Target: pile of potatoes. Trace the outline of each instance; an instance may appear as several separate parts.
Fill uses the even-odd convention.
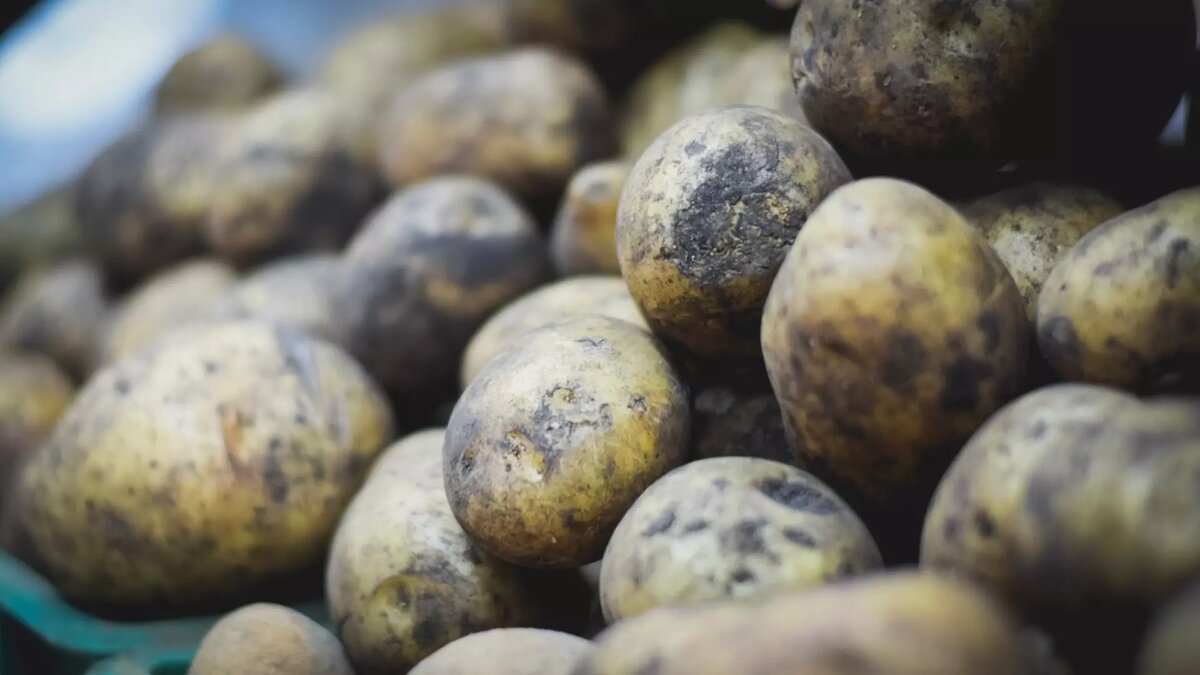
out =
[[[222,34],[182,57],[156,90],[153,118],[102,152],[73,182],[0,221],[0,279],[11,282],[0,312],[0,544],[48,578],[68,600],[93,609],[169,613],[228,610],[200,645],[191,673],[602,675],[930,675],[1193,674],[1200,668],[1200,147],[1167,147],[1156,137],[1196,73],[1196,23],[1191,0],[786,1],[695,4],[585,0],[476,1],[372,22],[337,40],[312,78],[292,78],[244,38]],[[331,620],[326,626],[274,601],[273,589],[311,584],[316,572]]]

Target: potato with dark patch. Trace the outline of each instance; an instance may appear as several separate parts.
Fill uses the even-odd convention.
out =
[[[551,239],[551,256],[557,272],[562,276],[593,274],[620,274],[620,268],[616,252],[615,230],[618,203],[630,168],[628,164],[618,161],[608,161],[587,165],[575,174],[568,184],[552,228]]]
[[[876,571],[883,563],[880,553],[864,524],[834,492],[816,478],[792,466],[758,458],[724,457],[696,461],[669,473],[644,492],[623,517],[604,553],[600,589],[605,616],[610,623],[641,614],[658,607],[693,604],[722,599],[762,597]]]
[[[444,451],[446,491],[456,518],[479,546],[506,560],[530,567],[553,568],[577,567],[598,559],[620,518],[643,490],[685,458],[690,425],[686,391],[661,346],[646,332],[627,322],[600,316],[581,316],[554,323],[529,333],[492,360],[466,390],[453,411],[448,427]]]
[[[82,247],[80,229],[74,206],[74,185],[65,185],[37,197],[0,216],[0,289],[4,289],[25,270],[38,265],[48,265],[79,253]]]
[[[156,106],[160,112],[173,112],[202,109],[237,109],[248,105],[277,89],[284,78],[274,63],[251,44],[239,36],[224,34],[213,38],[182,55],[165,75],[156,92]]]
[[[115,307],[102,342],[101,363],[108,364],[137,352],[179,330],[184,329],[206,319],[209,308],[231,288],[235,280],[233,271],[222,262],[211,259],[196,259],[167,269],[153,276],[132,291]]]
[[[129,357],[97,373],[82,390],[41,452],[34,453],[20,479],[21,524],[31,535],[48,577],[72,600],[127,604],[187,602],[237,594],[272,576],[298,569],[320,557],[342,512],[376,453],[391,436],[392,418],[386,401],[358,364],[335,347],[290,331],[250,321],[207,327]]]
[[[341,331],[336,319],[335,294],[341,281],[342,265],[340,256],[332,253],[315,253],[286,258],[262,267],[234,285],[225,298],[217,302],[212,314],[219,319],[257,319],[278,325],[291,327],[339,345]]]
[[[1046,359],[1063,378],[1122,387],[1136,390],[1177,383],[1200,384],[1200,188],[1179,191],[1107,222],[1082,238],[1053,270],[1038,299],[1038,342]]]
[[[188,670],[188,675],[355,675],[338,640],[323,627],[294,609],[274,604],[260,603],[243,607],[222,617],[205,635]]]
[[[352,235],[379,197],[378,177],[373,164],[366,119],[331,92],[315,89],[302,89],[277,94],[250,109],[234,123],[217,152],[217,174],[211,212],[204,231],[208,242],[216,253],[238,267],[246,267],[286,253],[340,248]]]
[[[612,626],[597,638],[595,650],[578,665],[573,675],[791,675],[796,673],[832,675],[1021,675],[1034,672],[1011,619],[988,597],[965,585],[929,575],[899,572],[756,600],[712,603],[697,606],[659,609]]]
[[[402,186],[440,174],[461,173],[491,179],[522,198],[534,200],[555,197],[578,167],[607,156],[612,149],[612,120],[606,93],[587,66],[574,58],[543,48],[526,48],[499,55],[463,61],[440,69],[416,81],[398,95],[382,123],[380,161],[392,186]]]
[[[1195,637],[1200,634],[1200,583],[1194,583],[1173,599],[1159,612],[1146,637],[1141,651],[1137,675],[1192,675],[1200,661],[1200,644]]]
[[[1081,238],[1094,228],[1125,211],[1120,203],[1091,188],[1066,184],[1038,182],[988,195],[969,203],[962,211],[963,216],[984,236],[1012,275],[1025,302],[1027,317],[1031,323],[1036,322],[1038,295],[1054,267]]]
[[[954,209],[920,187],[899,180],[880,178],[859,181],[835,192],[815,211],[799,234],[773,285],[763,318],[762,344],[771,381],[794,452],[857,489],[872,501],[884,502],[915,484],[925,465],[937,462],[1016,393],[1025,370],[1030,337],[1021,298],[1014,281],[992,249]]]
[[[497,186],[475,178],[454,176],[432,179],[397,194],[373,214],[343,255],[344,273],[336,304],[346,345],[381,383],[397,394],[410,394],[450,383],[463,350],[476,328],[496,309],[540,283],[550,274],[545,245],[531,217]]]
[[[494,628],[535,624],[541,611],[519,570],[481,551],[462,530],[451,511],[443,484],[441,451],[445,430],[431,429],[407,436],[385,451],[343,517],[332,544],[326,576],[326,597],[343,644],[360,675],[404,672],[440,648],[465,635]]]
[[[785,114],[807,124],[792,78],[788,39],[771,37],[762,40],[758,45],[744,51],[724,79],[723,99],[726,104],[756,105],[769,108]]]
[[[103,332],[109,309],[100,273],[94,264],[83,260],[68,260],[47,268],[30,269],[20,277],[9,293],[0,314],[0,343],[9,349],[41,353],[51,358],[78,381],[86,378],[93,368],[99,349],[98,341]]]
[[[474,675],[485,672],[491,675],[570,675],[574,666],[593,648],[588,640],[561,632],[526,628],[505,628],[487,631],[463,637],[444,647],[420,663],[411,671],[411,675]]]
[[[843,163],[824,139],[803,124],[766,108],[735,106],[688,118],[667,131],[640,157],[629,177],[618,209],[617,250],[624,278],[654,332],[704,358],[755,357],[759,352],[759,329],[763,306],[772,282],[792,243],[811,213],[825,196],[851,179]]]
[[[783,417],[778,403],[772,394],[744,395],[723,387],[710,387],[696,394],[693,403],[693,458],[698,459],[733,456],[762,458],[802,467],[796,452],[792,451],[784,428]]]
[[[614,276],[582,276],[566,279],[541,287],[518,298],[495,313],[476,331],[464,353],[459,384],[465,389],[492,358],[519,340],[527,333],[548,324],[576,315],[593,314],[622,320],[648,330],[646,324],[622,279]]]
[[[14,480],[21,466],[51,434],[58,420],[70,404],[74,396],[74,388],[68,377],[49,359],[36,353],[0,353],[0,510],[8,491],[8,484]]]

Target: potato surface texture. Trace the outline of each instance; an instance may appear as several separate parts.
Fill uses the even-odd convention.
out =
[[[411,671],[411,675],[473,675],[486,672],[492,675],[570,675],[574,666],[591,648],[590,642],[577,636],[546,630],[523,628],[493,629],[460,638],[423,661]]]
[[[335,294],[342,278],[342,262],[339,255],[331,253],[315,253],[285,258],[262,267],[240,281],[214,306],[213,315],[220,319],[255,319],[298,329],[312,336],[340,344],[340,327],[336,319]]]
[[[588,274],[619,274],[620,270],[616,252],[615,234],[618,203],[630,168],[625,162],[610,161],[587,165],[573,176],[569,183],[553,225],[551,240],[552,259],[559,274],[565,276]]]
[[[203,639],[188,671],[188,675],[354,675],[340,644],[326,629],[297,611],[278,605],[261,603],[244,607],[225,616],[212,627]]]

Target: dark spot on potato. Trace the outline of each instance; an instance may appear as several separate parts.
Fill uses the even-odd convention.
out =
[[[793,528],[784,528],[782,532],[784,537],[793,543],[806,548],[816,548],[816,541],[805,531]]]
[[[217,363],[210,361],[206,361],[203,363],[203,367],[206,373],[211,375],[217,373],[219,370],[219,366]]]
[[[689,157],[694,157],[702,153],[706,150],[706,146],[698,141],[694,140],[685,145],[685,151]]]
[[[647,528],[642,533],[642,537],[652,537],[664,533],[672,527],[676,519],[676,514],[672,509],[661,514],[651,522]]]
[[[1093,275],[1097,277],[1108,277],[1121,266],[1122,260],[1109,260],[1096,265],[1093,269]]]
[[[121,378],[114,383],[114,389],[120,397],[128,394],[131,389],[131,384],[128,380]]]
[[[576,510],[566,510],[560,513],[560,520],[564,527],[572,531],[579,529],[582,525],[576,518]]]
[[[768,524],[764,518],[741,520],[721,535],[721,542],[724,547],[741,554],[757,554],[765,551],[765,542],[760,531]]]
[[[998,349],[1000,345],[1001,335],[1001,327],[999,318],[995,311],[986,311],[977,319],[977,324],[984,337],[984,344],[985,348],[988,352],[992,352]]]
[[[1031,440],[1038,440],[1042,438],[1047,430],[1047,426],[1044,421],[1039,419],[1032,424],[1027,432],[1026,436]]]
[[[1167,284],[1169,288],[1173,289],[1177,286],[1179,278],[1181,265],[1181,260],[1189,251],[1190,245],[1188,241],[1184,239],[1175,239],[1170,243],[1166,265],[1167,279]]]
[[[1148,246],[1152,244],[1160,238],[1166,231],[1169,227],[1169,222],[1164,220],[1156,223],[1147,233],[1144,243]]]
[[[984,538],[988,538],[995,535],[996,525],[990,514],[986,511],[980,510],[975,513],[974,518],[974,522],[975,528],[979,535]]]
[[[637,670],[635,675],[661,675],[663,667],[663,662],[660,656],[655,655],[646,660]]]
[[[442,632],[441,622],[436,614],[427,614],[423,616],[418,614],[421,618],[417,622],[413,628],[412,635],[414,640],[423,650],[434,646],[440,641]]]
[[[631,396],[628,408],[638,414],[643,414],[647,412],[648,408],[646,398],[640,394]]]
[[[731,578],[734,583],[743,584],[752,582],[757,579],[756,575],[751,571],[743,567],[739,567],[732,574]]]
[[[920,336],[906,329],[898,328],[889,333],[888,348],[881,367],[881,374],[884,382],[888,387],[902,392],[911,390],[914,379],[926,370],[927,355]]]
[[[959,356],[949,367],[942,370],[945,383],[940,399],[940,404],[943,409],[954,412],[971,412],[980,405],[980,385],[993,375],[994,370],[990,365],[968,356]]]
[[[960,523],[956,518],[950,517],[944,521],[942,531],[943,537],[949,542],[953,542],[957,540],[960,530]]]
[[[689,534],[705,530],[709,527],[709,523],[704,520],[696,520],[698,521],[693,521],[685,525],[683,529],[683,534]]]
[[[840,511],[840,507],[836,502],[813,487],[802,482],[785,480],[780,478],[772,478],[761,481],[757,488],[763,495],[776,502],[791,509],[821,515],[833,513]]]
[[[721,490],[726,489],[729,485],[728,479],[722,478],[718,478],[713,481],[713,485],[716,489]]]
[[[1081,355],[1082,346],[1070,318],[1059,316],[1050,319],[1043,324],[1038,332],[1038,342],[1040,348],[1047,360],[1053,364],[1074,363],[1078,361]]]
[[[289,480],[283,468],[279,451],[282,445],[275,445],[270,449],[265,458],[263,467],[262,480],[271,500],[277,504],[286,501],[290,488]]]

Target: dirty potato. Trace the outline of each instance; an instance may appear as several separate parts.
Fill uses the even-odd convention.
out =
[[[620,274],[616,250],[615,234],[618,203],[629,171],[629,165],[619,161],[608,161],[585,166],[573,176],[568,184],[552,228],[551,239],[551,256],[559,276],[591,274]]]
[[[796,240],[772,288],[763,319],[762,345],[772,386],[781,407],[792,448],[803,460],[815,462],[875,501],[883,502],[914,483],[925,460],[934,460],[967,438],[993,412],[1016,394],[1026,365],[1029,337],[1023,305],[1015,283],[991,248],[953,208],[914,184],[881,178],[858,181],[834,193],[814,212]]]
[[[1037,339],[1045,358],[1063,378],[1139,390],[1184,381],[1191,384],[1200,383],[1200,187],[1177,192],[1111,220],[1087,234],[1066,255],[1049,276],[1038,299]]]
[[[94,264],[83,260],[68,260],[46,268],[33,268],[22,275],[9,293],[0,314],[0,343],[9,349],[41,353],[51,358],[78,381],[86,378],[95,363],[99,348],[99,337],[103,332],[109,309],[100,273]]]
[[[787,38],[764,38],[759,44],[742,52],[738,59],[724,79],[723,99],[726,104],[741,104],[762,106],[785,114],[807,125],[792,78],[790,52]]]
[[[284,79],[274,63],[243,38],[230,34],[222,34],[196,47],[179,58],[163,78],[156,92],[156,106],[160,112],[173,112],[202,109],[237,109],[248,105],[278,88]]]
[[[334,295],[341,280],[342,263],[339,255],[331,253],[316,253],[285,258],[261,268],[238,282],[214,308],[212,314],[221,320],[244,319],[256,319],[300,330],[312,336],[340,344],[340,328],[336,320],[335,299]]]
[[[690,425],[686,392],[659,344],[644,331],[627,322],[600,316],[582,316],[555,323],[526,334],[520,341],[494,358],[464,392],[450,417],[444,450],[446,492],[458,521],[480,547],[514,563],[534,567],[576,567],[597,560],[622,515],[645,488],[684,459]]]
[[[573,635],[554,631],[525,628],[501,628],[466,636],[442,648],[420,663],[411,671],[411,675],[473,675],[486,672],[492,675],[570,675],[575,665],[592,648],[589,641]]]
[[[406,185],[438,174],[463,173],[491,179],[520,197],[533,200],[556,196],[578,167],[604,157],[612,150],[612,122],[606,93],[584,63],[545,48],[525,48],[500,55],[464,61],[437,70],[416,81],[397,97],[381,125],[381,163],[392,186]]]
[[[799,466],[799,459],[790,447],[784,427],[783,418],[778,402],[772,394],[744,395],[723,387],[710,387],[696,394],[693,404],[693,458],[698,459],[733,456],[762,458]]]
[[[67,597],[77,600],[128,604],[186,602],[236,594],[269,577],[300,568],[321,555],[339,517],[377,451],[391,437],[391,414],[380,392],[353,360],[332,346],[291,332],[250,321],[208,327],[129,357],[97,373],[82,390],[41,452],[33,454],[20,479],[20,515],[50,578]]]
[[[74,388],[69,378],[49,358],[33,353],[6,352],[0,355],[0,509],[8,491],[8,485],[15,477],[19,468],[41,445],[50,435],[58,420],[70,404],[74,395]]]
[[[491,359],[534,329],[575,315],[594,314],[622,320],[648,330],[645,322],[621,278],[613,276],[580,276],[549,284],[523,295],[498,311],[482,325],[472,338],[464,353],[459,384],[465,389]]]
[[[636,3],[616,2],[609,0],[500,0],[511,42],[520,43],[552,44],[563,49],[589,51],[618,48],[629,39],[632,32]]]
[[[721,599],[770,596],[784,590],[810,587],[881,569],[882,557],[864,523],[833,491],[811,475],[791,466],[759,458],[724,457],[696,461],[669,473],[646,490],[629,509],[614,532],[603,557],[600,592],[605,616],[610,623],[641,614],[658,607],[691,604]]]
[[[269,673],[280,675],[355,675],[338,640],[323,627],[294,609],[275,604],[259,603],[240,608],[224,616],[206,633],[188,670],[188,675],[265,675]]]
[[[842,162],[823,138],[801,123],[764,108],[738,106],[710,112],[683,120],[660,137],[633,167],[620,202],[617,225],[617,252],[624,278],[654,332],[702,357],[755,357],[760,350],[758,337],[763,305],[775,275],[795,237],[820,200],[851,178]]]
[[[1190,675],[1200,661],[1200,645],[1195,638],[1200,632],[1200,583],[1194,583],[1171,600],[1158,614],[1146,636],[1140,654],[1137,675]]]

